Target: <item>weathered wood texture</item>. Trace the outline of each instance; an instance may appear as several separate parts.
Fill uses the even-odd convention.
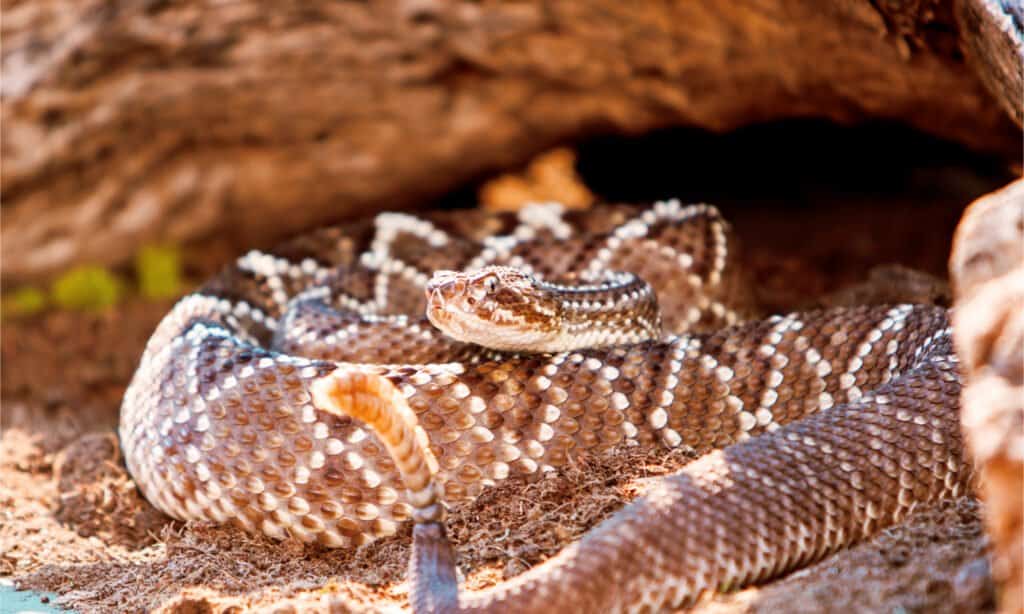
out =
[[[957,230],[949,269],[957,301],[953,319],[956,347],[966,379],[962,400],[962,423],[975,463],[981,471],[981,492],[986,504],[986,520],[993,543],[993,575],[1000,584],[1000,611],[1010,613],[1024,612],[1024,178],[973,203],[965,214]]]
[[[956,17],[961,33],[965,55],[983,83],[1018,125],[1024,124],[1024,7],[1019,0],[959,0],[956,4]]]
[[[870,118],[898,120],[980,150],[1018,158],[1021,134],[962,59],[952,0],[909,2],[854,0],[770,0],[634,3],[615,0],[492,2],[450,0],[258,2],[83,0],[5,1],[3,25],[2,273],[5,283],[44,277],[79,261],[121,262],[146,241],[207,242],[216,237],[233,249],[267,244],[307,227],[370,210],[413,206],[489,171],[519,163],[554,144],[598,133],[636,133],[672,125],[694,125],[720,131],[771,119],[814,116],[848,123]]]

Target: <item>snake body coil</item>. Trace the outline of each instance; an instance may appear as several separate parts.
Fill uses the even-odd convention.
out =
[[[395,531],[399,523],[416,516],[416,598],[422,607],[544,611],[560,604],[607,609],[657,608],[686,601],[708,588],[764,578],[813,560],[902,517],[916,504],[959,493],[967,484],[956,420],[959,386],[944,309],[919,306],[861,307],[782,316],[741,324],[753,306],[725,225],[713,207],[670,202],[642,211],[619,207],[569,214],[554,206],[531,207],[515,216],[468,215],[421,218],[391,213],[341,229],[324,230],[282,247],[275,255],[252,251],[198,292],[181,300],[153,334],[122,406],[121,437],[129,469],[150,501],[176,518],[228,521],[281,538],[288,533],[330,546],[355,546]],[[725,448],[687,466],[555,559],[493,592],[457,601],[450,555],[439,527],[439,499],[449,503],[476,497],[484,487],[513,476],[535,477],[587,455],[609,453],[623,446],[685,446],[701,452]],[[546,346],[510,336],[498,352],[443,337],[423,315],[429,273],[506,264],[543,279],[574,278],[600,287],[610,271],[626,271],[649,283],[660,304],[664,338],[654,338],[656,314],[642,311],[641,286],[600,300],[560,298],[574,315],[587,310],[597,320],[623,306],[639,323],[623,334],[627,321],[608,317],[592,348],[539,354],[509,353],[534,347],[555,351],[565,334]],[[511,302],[507,317],[529,325],[531,315]],[[362,422],[380,420],[376,434]]]

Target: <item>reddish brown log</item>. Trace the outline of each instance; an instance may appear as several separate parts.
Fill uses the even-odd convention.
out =
[[[1024,36],[1024,6],[1017,0],[959,0],[956,4],[956,15],[966,57],[982,82],[1007,113],[1019,125],[1024,125]]]
[[[482,3],[459,0],[254,2],[86,0],[5,1],[3,5],[3,190],[2,271],[5,283],[41,278],[82,260],[117,264],[148,241],[205,242],[218,238],[235,250],[274,242],[301,229],[365,211],[416,205],[487,172],[520,163],[552,145],[600,132],[637,133],[672,125],[693,125],[721,131],[768,119],[815,116],[842,122],[891,118],[983,151],[1019,157],[1020,134],[962,60],[951,0],[912,2],[777,0],[726,2],[635,3],[612,0]]]
[[[962,401],[962,422],[974,460],[981,473],[981,493],[986,505],[986,520],[993,543],[993,575],[1000,584],[1000,611],[1008,613],[1024,612],[1024,183],[1022,179],[975,202],[964,215],[956,234],[950,268],[956,299],[954,314],[954,337],[966,380]]]

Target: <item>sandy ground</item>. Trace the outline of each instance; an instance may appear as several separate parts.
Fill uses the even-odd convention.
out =
[[[123,466],[115,436],[119,401],[148,335],[170,304],[131,300],[104,314],[53,313],[5,323],[2,341],[2,457],[0,461],[0,576],[12,577],[19,588],[57,592],[59,602],[82,612],[235,612],[245,605],[266,604],[287,596],[333,592],[348,597],[354,610],[404,604],[409,530],[356,551],[327,551],[292,541],[276,542],[231,528],[181,523],[167,518],[142,499]],[[702,612],[981,612],[991,610],[993,599],[977,502],[968,497],[919,511],[903,524],[810,567],[766,585],[706,599],[696,607]],[[949,240],[962,206],[990,186],[975,183],[962,191],[936,196],[933,190],[919,189],[911,199],[853,198],[816,208],[724,207],[747,246],[746,258],[756,272],[766,304],[774,310],[814,304],[820,297],[865,278],[872,266],[895,262],[943,276]],[[467,586],[482,587],[514,575],[551,556],[635,496],[639,479],[665,474],[690,460],[680,453],[634,454],[601,459],[533,484],[509,482],[451,513],[450,526]]]

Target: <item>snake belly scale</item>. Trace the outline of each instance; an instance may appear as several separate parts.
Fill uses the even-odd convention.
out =
[[[513,476],[536,477],[586,455],[610,453],[622,446],[687,446],[701,453],[731,445],[744,460],[742,479],[765,507],[754,529],[802,535],[804,549],[783,549],[771,534],[698,544],[685,558],[707,563],[687,572],[713,586],[718,561],[739,581],[764,577],[817,557],[903,515],[917,502],[960,493],[967,483],[957,433],[940,417],[956,411],[957,381],[945,309],[910,305],[834,309],[746,322],[753,305],[727,226],[713,207],[668,201],[643,210],[616,206],[571,214],[554,205],[534,206],[514,215],[389,215],[304,236],[272,253],[251,252],[176,306],[154,332],[123,402],[120,433],[128,467],[147,498],[172,517],[230,522],[277,537],[288,535],[334,547],[352,547],[393,532],[415,512],[388,447],[363,423],[315,400],[315,384],[349,371],[387,378],[407,404],[447,504],[474,498],[487,486]],[[505,264],[544,279],[600,280],[609,271],[626,271],[649,283],[658,297],[665,337],[555,353],[500,352],[453,340],[439,333],[424,316],[424,289],[435,270],[470,270]],[[821,426],[826,445],[816,446],[814,432],[800,435],[805,454],[817,453],[853,483],[852,513],[859,530],[846,529],[829,497],[813,497],[815,519],[800,519],[791,504],[772,511],[773,495],[791,503],[806,463],[785,466],[747,450],[791,444],[793,429],[887,403],[886,386],[898,391],[926,371],[937,384],[919,401],[944,414],[928,417],[896,403],[892,420],[933,441],[925,459],[883,424],[857,431],[857,414],[847,435],[840,423]],[[621,521],[621,535],[602,527],[600,552],[620,551],[654,538]],[[680,602],[700,586],[677,595],[673,589],[642,587],[621,594],[647,606]],[[727,473],[719,452],[688,467],[693,483],[711,484]],[[703,507],[709,532],[736,531],[736,515]],[[597,555],[594,567],[618,561],[627,575],[637,558]],[[569,569],[565,586],[586,585],[586,567]],[[544,609],[546,590],[536,589],[534,606]],[[821,529],[829,535],[821,542],[806,533]],[[537,587],[539,568],[522,585]],[[916,471],[939,477],[925,485]],[[675,500],[667,490],[662,505]]]

